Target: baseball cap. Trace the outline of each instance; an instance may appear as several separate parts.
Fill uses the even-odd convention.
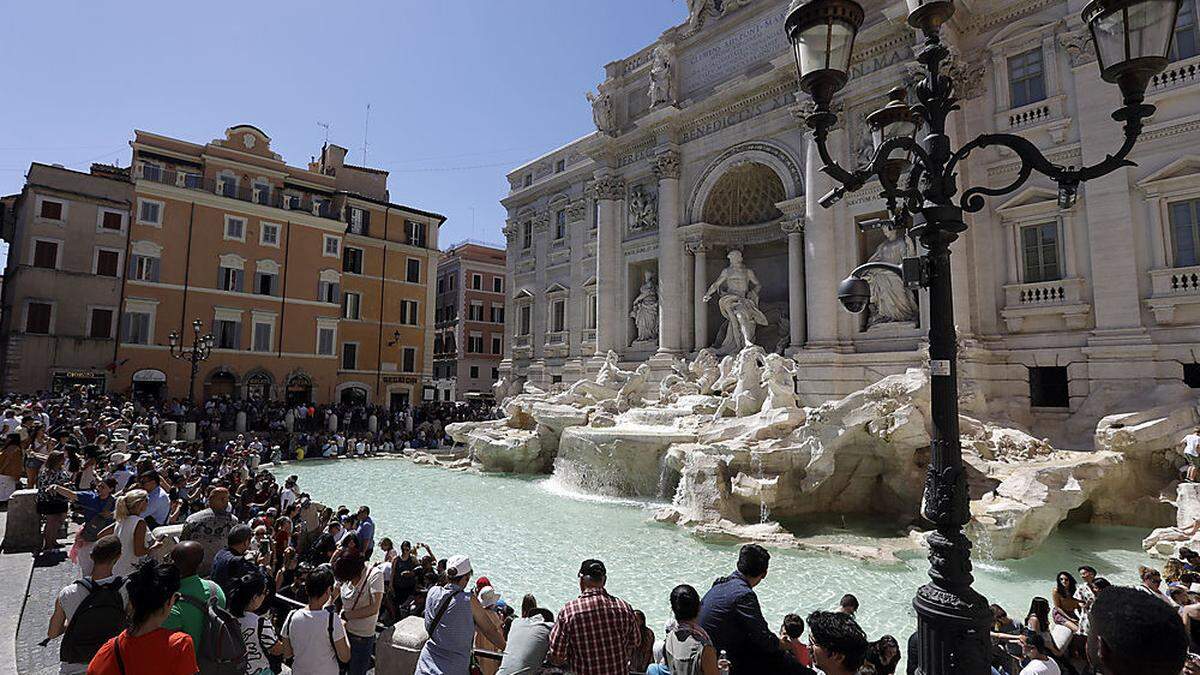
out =
[[[602,561],[595,559],[587,559],[581,565],[579,572],[579,577],[588,577],[594,579],[601,579],[606,577],[606,567]]]
[[[470,559],[466,556],[456,555],[448,558],[447,563],[447,574],[453,578],[460,577],[465,575],[471,573],[472,569]]]

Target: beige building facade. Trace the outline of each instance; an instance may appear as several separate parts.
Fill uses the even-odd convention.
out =
[[[802,124],[807,109],[798,103],[794,61],[783,28],[786,0],[701,3],[687,22],[668,28],[654,44],[605,66],[605,78],[591,96],[595,131],[511,171],[506,206],[510,308],[502,375],[543,385],[582,377],[611,348],[627,363],[660,363],[724,343],[726,327],[717,305],[704,298],[736,250],[760,281],[759,301],[766,319],[755,342],[792,356],[801,367],[799,390],[808,405],[844,395],[888,374],[923,365],[928,306],[922,290],[856,316],[840,310],[836,284],[857,265],[870,259],[896,261],[916,249],[906,235],[879,226],[887,211],[874,183],[826,210],[817,201],[833,187]],[[1086,184],[1073,207],[1060,209],[1054,184],[1034,178],[967,219],[970,229],[954,246],[955,308],[962,343],[963,386],[978,403],[1051,436],[1092,423],[1120,398],[1153,398],[1157,386],[1200,387],[1200,58],[1196,0],[1184,0],[1170,68],[1151,83],[1146,100],[1158,107],[1131,157],[1138,165]],[[951,132],[961,146],[979,133],[1012,132],[1034,142],[1055,164],[1094,164],[1119,146],[1120,128],[1108,115],[1120,105],[1117,89],[1101,82],[1090,37],[1079,18],[1084,0],[1024,0],[1004,2],[963,1],[946,33],[962,107]],[[841,117],[829,143],[844,166],[867,161],[872,145],[864,117],[884,104],[890,88],[914,82],[913,53],[920,40],[906,24],[904,2],[866,2],[867,22],[857,41],[850,82],[835,101]],[[1002,149],[974,152],[961,166],[959,186],[1005,187],[1019,175],[1019,160]],[[658,307],[657,331],[644,313]]]
[[[395,407],[419,403],[431,389],[433,333],[434,278],[439,257],[437,235],[445,216],[390,201],[386,171],[349,164],[344,147],[325,144],[317,160],[304,167],[288,165],[271,148],[271,139],[259,128],[245,124],[228,127],[223,136],[202,144],[145,131],[135,132],[131,170],[135,196],[129,251],[131,266],[122,305],[122,331],[114,380],[117,388],[147,395],[187,398],[190,364],[171,357],[167,336],[177,330],[190,345],[192,322],[198,318],[215,339],[213,354],[202,366],[194,391],[197,400],[214,395],[300,402],[372,403]]]
[[[133,188],[126,170],[94,164],[89,174],[36,162],[29,168],[24,188],[13,202],[12,215],[5,236],[9,243],[0,326],[0,354],[4,391],[33,391],[58,390],[77,384],[91,385],[102,391],[110,388],[114,361]]]

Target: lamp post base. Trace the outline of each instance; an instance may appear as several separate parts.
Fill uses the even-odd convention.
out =
[[[919,670],[920,675],[990,675],[990,631],[992,616],[987,599],[967,585],[940,583],[936,580],[919,588],[913,605],[918,616]],[[959,561],[969,566],[970,542],[959,528],[941,528],[930,535],[931,559],[935,571]]]

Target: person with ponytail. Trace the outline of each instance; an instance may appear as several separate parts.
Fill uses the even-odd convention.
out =
[[[137,563],[163,544],[152,536],[147,525],[141,516],[148,504],[148,494],[143,490],[135,489],[129,491],[117,498],[115,512],[115,522],[104,529],[99,536],[112,534],[117,536],[122,546],[122,555],[113,569],[113,574],[122,576],[128,575]]]
[[[257,613],[269,594],[268,580],[260,571],[254,571],[234,580],[228,599],[227,609],[238,621],[242,637],[247,649],[247,675],[273,675],[269,656],[282,656],[284,646],[277,636],[271,623],[266,616]]]
[[[179,571],[173,566],[162,564],[153,559],[146,559],[130,574],[125,585],[130,605],[130,626],[103,645],[88,666],[87,675],[194,675],[199,671],[192,639],[187,633],[162,628],[162,624],[169,614],[177,598],[180,585]]]

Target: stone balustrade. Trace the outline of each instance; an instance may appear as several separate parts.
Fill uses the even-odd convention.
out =
[[[1166,70],[1152,78],[1149,87],[1148,94],[1153,95],[1193,84],[1200,83],[1200,55],[1170,64]]]
[[[1067,328],[1076,329],[1085,327],[1087,318],[1091,311],[1091,306],[1087,303],[1086,282],[1082,277],[1040,282],[1010,284],[1004,285],[1005,305],[1002,313],[1010,331],[1015,332],[1037,329],[1047,329],[1047,322],[1065,322]],[[1042,325],[1031,327],[1031,322]]]
[[[1189,316],[1194,318],[1195,312],[1179,312],[1189,307],[1200,307],[1200,265],[1159,269],[1150,271],[1152,295],[1145,302],[1155,315],[1155,321],[1160,325],[1169,325],[1189,322]]]

